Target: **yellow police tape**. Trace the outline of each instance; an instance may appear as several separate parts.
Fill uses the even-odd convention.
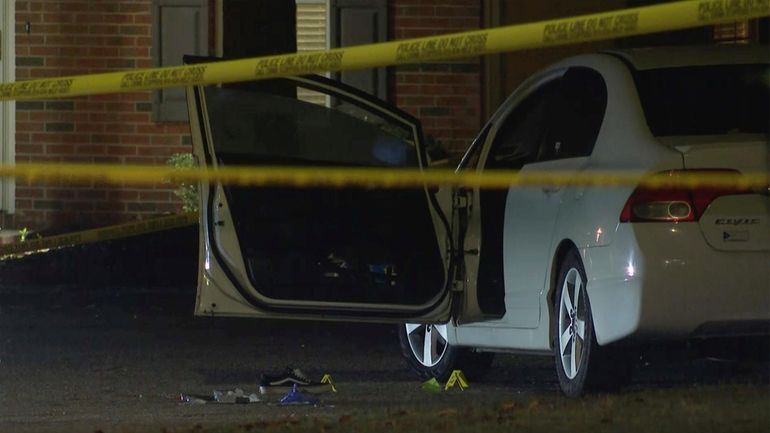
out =
[[[492,189],[501,189],[513,186],[585,186],[606,187],[619,186],[678,187],[695,188],[700,187],[768,189],[768,172],[739,173],[728,171],[678,171],[671,174],[652,175],[648,173],[623,171],[533,171],[487,170],[481,174],[471,171],[456,172],[450,169],[432,168],[426,170],[394,168],[308,167],[286,166],[234,166],[209,169],[203,168],[180,169],[167,166],[145,165],[75,164],[58,163],[54,164],[32,164],[0,165],[0,177],[14,177],[36,182],[56,181],[68,183],[155,184],[163,182],[180,183],[206,182],[237,186],[330,187],[399,188],[411,188],[427,186],[447,186]]]
[[[155,184],[161,182],[207,182],[241,186],[347,187],[382,188],[410,188],[428,186],[447,186],[473,188],[508,188],[512,186],[587,186],[602,187],[625,186],[644,186],[656,188],[684,187],[737,188],[766,193],[770,190],[770,177],[767,172],[743,173],[725,171],[697,172],[683,171],[653,174],[612,171],[596,172],[567,171],[551,172],[527,172],[488,170],[484,173],[468,172],[457,172],[447,169],[430,169],[425,171],[411,169],[324,167],[232,167],[213,169],[197,168],[180,170],[172,167],[156,166],[126,166],[79,164],[21,164],[14,166],[0,166],[0,177],[11,176],[36,182],[53,181],[65,181],[69,183],[98,182],[120,184]],[[0,261],[57,248],[116,239],[191,225],[198,222],[198,213],[185,213],[60,235],[8,245],[0,245]]]
[[[155,89],[170,87],[246,81],[305,74],[452,59],[532,48],[563,45],[679,29],[766,16],[770,14],[770,0],[701,0],[677,2],[489,29],[337,49],[183,66],[33,80],[12,83],[0,84],[0,100],[48,98]]]
[[[117,239],[193,225],[198,222],[198,213],[185,213],[176,215],[166,216],[145,220],[87,230],[31,240],[27,240],[23,242],[5,245],[0,245],[0,260],[12,259],[32,253],[43,252],[56,248],[71,246]]]

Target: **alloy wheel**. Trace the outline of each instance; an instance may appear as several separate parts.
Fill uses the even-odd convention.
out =
[[[447,340],[447,324],[405,324],[409,345],[414,356],[421,364],[427,367],[432,367],[439,363],[445,354],[448,347]]]
[[[586,302],[581,298],[585,297],[584,284],[579,271],[575,268],[571,268],[564,279],[559,306],[558,337],[560,358],[564,373],[570,379],[574,379],[580,370],[583,359],[586,328]]]

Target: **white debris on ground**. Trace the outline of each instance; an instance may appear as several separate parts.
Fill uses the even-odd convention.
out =
[[[191,404],[205,404],[209,403],[226,404],[245,404],[256,403],[261,401],[256,393],[251,393],[247,395],[242,389],[237,388],[233,390],[222,391],[214,390],[211,396],[207,396],[187,394],[180,394],[180,402]]]

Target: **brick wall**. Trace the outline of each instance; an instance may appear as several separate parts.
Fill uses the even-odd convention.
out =
[[[157,123],[152,120],[151,91],[53,100],[18,102],[16,148],[17,162],[83,162],[163,164],[172,153],[191,151],[188,123]],[[49,0],[18,0],[16,4],[16,32],[17,80],[138,68],[151,67],[151,0],[118,0],[102,1],[80,0],[57,1]],[[144,187],[129,185],[123,187],[96,184],[72,185],[42,184],[19,181],[13,226],[34,228],[90,226],[141,218],[162,213],[178,211],[179,205],[169,184]]]
[[[190,151],[189,126],[185,123],[157,123],[152,120],[151,91],[42,101],[19,102],[17,106],[17,162],[55,161],[163,164],[172,153]],[[138,68],[151,67],[151,0],[16,0],[17,80]],[[479,57],[457,61],[393,67],[389,85],[391,100],[420,119],[427,134],[441,141],[447,149],[456,154],[465,149],[481,125],[481,63]],[[96,226],[180,210],[170,185],[136,186],[32,184],[20,181],[17,186],[17,211],[9,225],[39,229],[50,227]],[[480,28],[481,6],[479,0],[389,0],[390,39],[401,39]]]
[[[481,123],[481,60],[477,57],[459,61],[430,63],[395,67],[391,88],[392,101],[421,120],[426,134],[442,142],[445,148],[455,155],[465,150],[479,130]],[[481,2],[477,0],[391,0],[389,14],[391,21],[391,39],[400,39],[477,29],[481,26]]]

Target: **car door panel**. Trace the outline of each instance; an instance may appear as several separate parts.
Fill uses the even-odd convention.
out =
[[[465,235],[466,247],[478,252],[479,259],[466,253],[467,280],[476,283],[477,314],[486,319],[503,317],[489,325],[519,328],[536,328],[540,324],[542,298],[549,288],[548,271],[553,259],[553,235],[566,186],[544,185],[540,186],[514,186],[507,190],[476,190],[470,195],[473,200]],[[593,148],[606,108],[606,87],[599,73],[588,68],[574,67],[552,71],[525,84],[502,107],[503,114],[495,114],[485,151],[481,153],[479,169],[488,171],[497,169],[547,173],[581,170]]]
[[[536,326],[539,313],[536,294],[533,302],[524,303],[520,298],[510,298],[510,261],[506,256],[511,247],[505,244],[511,218],[508,214],[514,209],[520,213],[517,219],[527,219],[527,205],[521,207],[517,201],[533,201],[536,197],[528,195],[531,188],[514,187],[506,190],[485,190],[477,189],[468,192],[469,201],[473,205],[469,208],[467,227],[465,234],[465,260],[467,285],[475,285],[476,315],[462,317],[462,323],[467,323],[480,319],[487,321],[491,326]],[[536,161],[546,118],[549,98],[557,86],[561,74],[556,72],[532,84],[532,88],[523,91],[523,97],[516,95],[506,104],[508,112],[501,116],[496,116],[480,158],[477,170],[519,170]],[[529,233],[539,238],[538,249],[542,246],[544,233],[534,231]],[[543,195],[542,189],[536,187],[537,194]]]
[[[408,188],[391,190],[314,187],[305,188],[202,185],[201,196],[205,226],[202,235],[204,264],[200,277],[198,314],[241,315],[259,317],[318,317],[341,319],[399,321],[406,320],[447,321],[451,303],[447,276],[451,255],[446,249],[447,222],[431,193],[425,188]],[[408,115],[350,89],[321,78],[281,79],[280,94],[265,92],[264,84],[252,87],[248,84],[189,88],[188,95],[196,156],[209,167],[234,167],[244,165],[422,167],[425,160],[419,123]],[[337,111],[301,100],[285,92],[291,85],[346,102]],[[213,300],[218,297],[235,302],[227,308]]]
[[[497,301],[502,308],[501,297],[487,290],[483,298],[479,298],[479,272],[483,271],[481,259],[482,224],[481,205],[481,188],[475,188],[459,188],[454,191],[453,202],[452,221],[453,235],[456,240],[457,260],[459,283],[463,290],[462,305],[457,310],[455,317],[457,324],[465,324],[483,321],[484,325],[489,324],[502,317],[502,312],[490,310],[489,306]],[[487,146],[490,134],[494,135],[493,128],[496,123],[490,122],[483,128],[462,159],[457,171],[473,171],[480,173],[484,170],[480,160]]]
[[[506,309],[512,312],[506,319],[512,327],[537,327],[541,319],[541,299],[549,292],[549,268],[554,259],[554,244],[563,239],[553,239],[558,218],[562,225],[571,223],[569,218],[559,218],[564,197],[576,197],[575,190],[567,185],[557,186],[544,185],[511,189],[507,202],[504,247],[504,263],[506,287]],[[537,162],[522,167],[523,172],[563,173],[578,172],[584,168],[595,144],[603,121],[607,102],[606,84],[599,73],[588,68],[574,67],[567,70],[556,86],[547,105],[547,119],[538,149]]]
[[[503,247],[504,276],[506,284],[505,304],[507,313],[505,323],[513,327],[534,328],[539,325],[541,318],[540,299],[548,289],[548,272],[558,240],[554,238],[554,232],[564,198],[573,195],[569,193],[569,187],[532,186],[528,187],[510,188],[506,202]],[[560,160],[541,162],[527,165],[522,168],[524,173],[579,171],[586,162],[586,158],[572,158]]]

